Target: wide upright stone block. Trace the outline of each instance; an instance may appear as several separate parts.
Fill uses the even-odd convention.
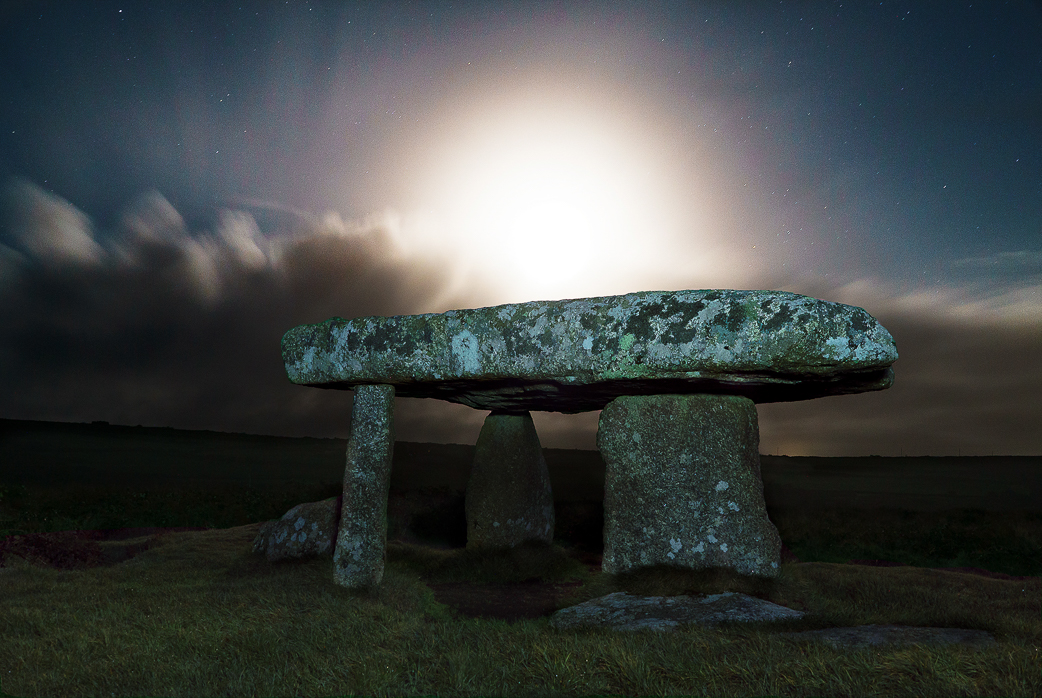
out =
[[[547,467],[531,415],[527,412],[520,415],[494,412],[486,417],[476,444],[474,459],[466,492],[467,550],[516,547],[527,540],[552,544],[554,525],[554,503]]]
[[[605,528],[602,570],[613,575],[637,568],[661,564],[698,569],[723,566],[744,575],[773,577],[779,574],[781,539],[766,511],[758,454],[758,425],[755,404],[745,397],[716,395],[623,396],[608,404],[600,415],[597,443],[606,465],[604,510]]]
[[[388,385],[365,385],[355,389],[350,434],[347,447],[347,461],[344,475],[342,508],[334,553],[334,582],[350,588],[370,588],[380,583],[383,574],[386,552],[387,524],[386,518],[394,440],[393,413],[395,389]]]

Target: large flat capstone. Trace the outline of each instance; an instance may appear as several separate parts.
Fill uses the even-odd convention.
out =
[[[898,357],[892,335],[864,309],[781,291],[688,290],[641,292],[618,296],[513,304],[411,316],[338,318],[290,329],[282,339],[282,356],[291,382],[321,388],[350,389],[360,385],[391,385],[397,396],[441,399],[485,410],[519,414],[530,411],[579,412],[597,410],[621,395],[680,394],[733,394],[761,402],[791,401],[889,388],[893,380],[891,365]]]

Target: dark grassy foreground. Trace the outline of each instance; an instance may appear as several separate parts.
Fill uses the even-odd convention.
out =
[[[331,557],[271,565],[249,551],[260,522],[278,517],[295,504],[336,495],[338,483],[296,490],[132,489],[6,487],[0,495],[0,534],[110,528],[205,526],[215,530],[172,534],[159,546],[115,567],[71,572],[37,567],[16,558],[0,574],[0,680],[6,696],[642,695],[1042,696],[1042,515],[1018,513],[861,511],[770,512],[785,543],[805,563],[785,566],[775,582],[660,569],[618,577],[591,575],[574,558],[579,542],[559,538],[551,548],[523,548],[506,555],[468,556],[464,550],[437,546],[455,535],[431,533],[428,545],[389,544],[384,582],[371,595],[334,586]],[[808,612],[804,620],[767,627],[744,624],[712,630],[693,628],[670,632],[553,631],[546,619],[514,623],[456,618],[437,602],[423,581],[518,581],[535,576],[551,581],[580,579],[586,582],[562,607],[618,590],[651,595],[740,591]],[[995,648],[914,646],[845,651],[778,638],[771,629],[798,630],[874,623],[984,629],[999,640]],[[925,569],[961,566],[1040,578],[1015,582]],[[914,566],[884,568],[837,564],[854,559],[886,559]]]

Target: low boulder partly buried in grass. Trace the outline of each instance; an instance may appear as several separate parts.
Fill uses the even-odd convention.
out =
[[[264,554],[269,562],[332,554],[337,534],[341,497],[333,497],[322,501],[306,503],[295,506],[278,520],[266,522],[261,528],[254,542],[253,549],[254,554]]]

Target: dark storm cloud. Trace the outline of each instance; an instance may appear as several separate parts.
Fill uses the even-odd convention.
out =
[[[292,229],[262,232],[248,211],[222,211],[215,231],[190,231],[171,203],[155,192],[147,193],[125,209],[118,227],[100,244],[88,218],[69,203],[24,181],[13,181],[3,191],[5,229],[0,243],[0,349],[3,353],[0,413],[26,418],[124,423],[284,434],[341,433],[347,424],[349,393],[305,389],[288,384],[279,353],[281,335],[294,325],[340,316],[418,313],[440,301],[449,279],[449,266],[407,258],[395,244],[392,231],[376,222],[346,225],[335,213],[312,220],[299,220]]]

